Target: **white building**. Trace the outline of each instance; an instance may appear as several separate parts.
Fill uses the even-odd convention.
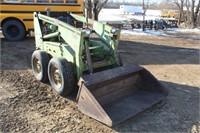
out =
[[[120,9],[121,13],[125,13],[138,14],[142,14],[142,6],[138,6],[126,5],[120,5]]]

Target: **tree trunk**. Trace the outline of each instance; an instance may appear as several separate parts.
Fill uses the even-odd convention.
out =
[[[183,14],[183,8],[185,0],[179,0],[181,1],[177,0],[174,0],[175,3],[179,9],[180,13],[179,14],[179,20],[178,25],[179,23],[179,26],[182,21],[184,12]]]
[[[98,21],[98,16],[101,10],[105,5],[108,1],[109,0],[94,0],[94,19]]]
[[[191,5],[190,0],[186,0],[186,4],[185,2],[187,10],[186,14],[183,15],[185,15],[184,17],[185,19],[184,18],[185,23],[185,27],[188,27],[190,25],[191,19],[190,21],[191,16],[190,9]]]
[[[98,13],[98,8],[97,5],[98,7],[98,2],[95,2],[94,5],[94,20],[98,21],[99,11]]]
[[[199,23],[197,21],[199,16],[198,15],[198,14],[200,10],[200,0],[199,0],[197,5],[196,8],[195,12],[194,13],[194,27],[197,27],[197,23]]]
[[[195,26],[195,19],[194,12],[195,0],[192,0],[191,9],[191,14],[192,12],[191,18],[192,28],[196,27]]]
[[[93,17],[92,5],[92,1],[88,1],[87,6],[87,13],[89,18],[92,19]]]
[[[185,3],[181,2],[180,13],[180,19],[182,22],[184,14],[183,8],[183,4]]]

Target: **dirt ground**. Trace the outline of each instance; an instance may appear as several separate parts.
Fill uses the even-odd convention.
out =
[[[34,38],[28,38],[20,42],[9,42],[1,38],[1,63],[0,96],[0,132],[83,132],[189,132],[196,133],[200,132],[200,120],[199,109],[200,73],[199,55],[200,45],[199,39],[189,38],[195,34],[190,34],[181,36],[180,34],[176,38],[172,38],[159,36],[147,36],[125,35],[121,36],[120,47],[120,51],[125,64],[137,63],[148,69],[169,91],[169,94],[165,100],[149,109],[144,111],[136,116],[131,118],[112,128],[110,128],[91,118],[81,113],[78,108],[73,96],[68,99],[63,98],[59,96],[53,91],[49,85],[36,81],[31,71],[30,59],[35,46],[34,42]],[[195,35],[200,37],[200,34]]]

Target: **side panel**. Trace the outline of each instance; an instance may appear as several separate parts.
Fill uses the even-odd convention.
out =
[[[44,46],[44,50],[54,57],[63,57],[69,61],[70,62],[75,63],[75,52],[71,48],[70,46],[66,44],[62,44],[54,42],[43,41],[45,42],[43,42]]]
[[[53,18],[40,14],[35,13],[34,19],[35,29],[36,49],[37,47],[39,48],[46,51],[54,57],[63,57],[70,61],[77,65],[76,66],[77,80],[80,77],[83,71],[84,67],[84,65],[82,61],[82,53],[84,45],[83,43],[84,37],[84,32],[68,24]],[[42,26],[39,24],[45,22],[52,25],[53,25],[57,27],[57,31],[48,34],[44,34],[46,35],[44,37],[41,32],[42,30]],[[56,36],[60,37],[62,40],[62,42],[53,42],[48,40],[50,35],[50,37]]]
[[[45,13],[46,9],[46,8],[50,8],[52,12],[53,11],[63,11],[70,12],[79,13],[83,12],[82,6],[79,4],[50,4],[48,3],[42,4],[26,3],[28,4],[22,3],[24,4],[20,3],[1,3],[1,12],[3,13],[8,12],[6,13],[11,12],[9,13],[14,12],[22,13],[26,12],[27,14],[27,12],[31,13],[35,11],[40,12],[44,11]]]

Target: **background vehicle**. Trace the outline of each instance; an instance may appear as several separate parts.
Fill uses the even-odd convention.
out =
[[[178,11],[174,10],[162,10],[161,15],[161,17],[165,18],[163,17],[170,18],[177,18],[177,17],[179,13]]]
[[[138,6],[126,5],[120,5],[120,11],[125,14],[126,13],[138,14],[142,14],[142,6]]]
[[[51,10],[51,17],[53,17],[66,16],[66,12],[70,12],[74,14],[84,15],[83,14],[83,0],[2,0],[0,4],[0,21],[3,34],[6,39],[10,41],[18,41],[23,39],[30,31],[34,29],[33,26],[33,12],[35,11],[43,13],[41,14],[46,14],[46,8],[50,8]]]

